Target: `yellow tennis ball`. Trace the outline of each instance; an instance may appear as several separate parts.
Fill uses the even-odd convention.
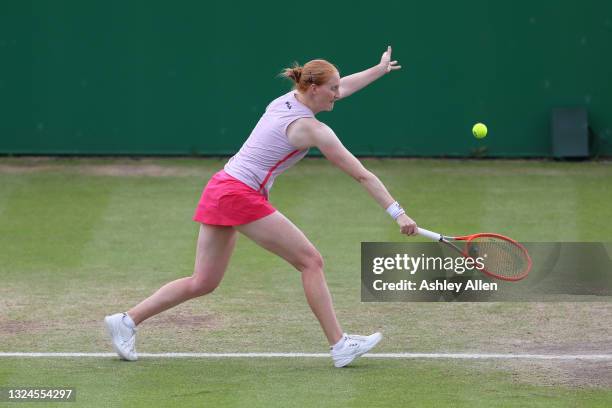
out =
[[[473,126],[472,132],[475,137],[479,139],[486,137],[488,129],[487,128],[483,123],[478,123]]]

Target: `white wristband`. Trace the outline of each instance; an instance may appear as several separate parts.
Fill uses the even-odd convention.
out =
[[[398,202],[397,201],[393,203],[386,209],[386,211],[393,219],[397,219],[400,215],[405,214],[405,213],[404,209],[400,206]]]

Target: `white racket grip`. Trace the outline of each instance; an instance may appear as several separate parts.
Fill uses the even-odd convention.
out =
[[[422,236],[430,239],[436,241],[440,241],[442,237],[440,234],[421,228],[417,228],[417,233]]]

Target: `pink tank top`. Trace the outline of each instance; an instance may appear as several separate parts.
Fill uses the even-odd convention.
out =
[[[313,113],[309,108],[298,101],[294,95],[296,91],[292,91],[272,101],[267,107],[265,112],[239,151],[223,166],[226,173],[265,195],[267,197],[275,178],[300,160],[308,153],[308,149],[300,150],[291,145],[286,134],[287,127],[296,119],[314,117]]]

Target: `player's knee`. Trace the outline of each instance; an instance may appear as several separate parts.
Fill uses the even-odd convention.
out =
[[[322,272],[324,267],[324,262],[322,257],[320,253],[315,249],[314,249],[302,255],[296,267],[299,271],[308,273],[317,272]]]
[[[192,277],[191,282],[190,289],[190,293],[192,297],[197,297],[206,295],[213,292],[218,286],[219,282],[206,279],[198,279]]]

